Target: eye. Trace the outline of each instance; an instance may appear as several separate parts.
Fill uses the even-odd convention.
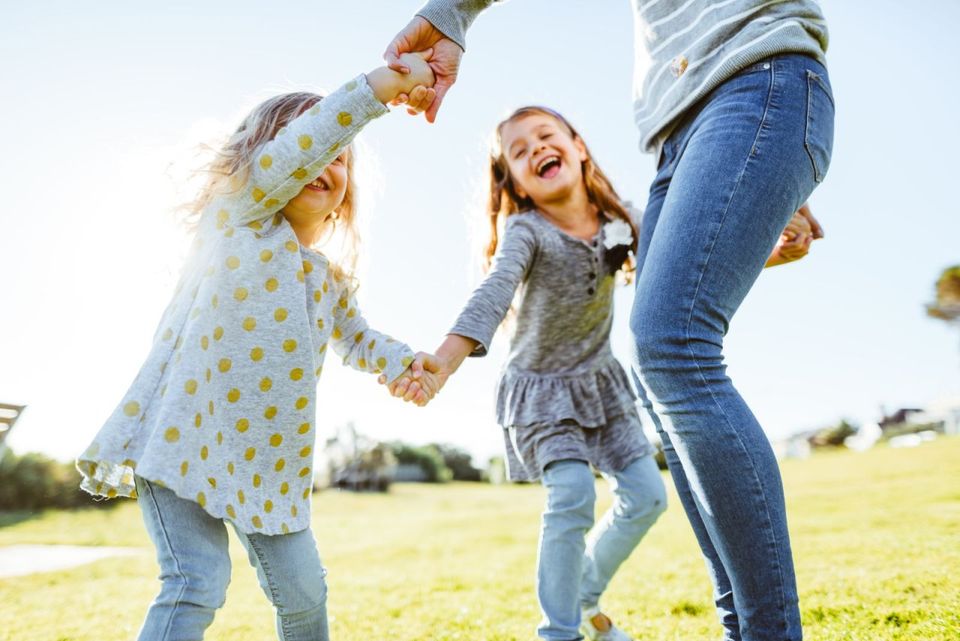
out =
[[[331,164],[340,165],[346,164],[345,163],[345,156],[346,155],[342,154],[333,160]]]
[[[520,149],[514,153],[513,157],[515,160],[521,158],[527,150],[524,148],[522,148]]]

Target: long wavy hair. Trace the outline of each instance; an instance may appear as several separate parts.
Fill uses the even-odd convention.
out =
[[[195,199],[186,205],[186,223],[194,228],[206,209],[217,196],[236,192],[243,188],[249,177],[251,166],[261,147],[272,139],[293,120],[321,101],[322,95],[306,92],[292,92],[271,97],[257,105],[243,120],[238,127],[214,153],[214,159],[199,171],[206,177]],[[338,276],[351,276],[356,268],[360,239],[356,218],[357,206],[354,176],[355,153],[352,146],[345,151],[344,163],[347,173],[345,196],[336,213],[335,226],[342,239],[342,250],[337,264],[333,266]],[[316,244],[321,244],[329,240],[328,235]]]
[[[567,119],[557,112],[547,107],[530,105],[519,108],[497,125],[489,160],[489,199],[484,213],[487,217],[487,237],[483,240],[482,253],[483,269],[489,270],[498,246],[503,227],[507,217],[516,213],[536,209],[536,204],[528,197],[522,197],[518,194],[505,157],[501,137],[503,127],[508,123],[536,114],[547,116],[557,121],[570,136],[584,143],[587,158],[582,164],[583,177],[589,201],[608,216],[628,222],[633,232],[631,251],[620,269],[627,283],[632,281],[635,270],[634,254],[637,248],[638,233],[630,214],[608,178],[596,163],[584,141]]]

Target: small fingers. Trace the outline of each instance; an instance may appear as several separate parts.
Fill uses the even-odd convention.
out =
[[[419,383],[415,381],[410,381],[410,383],[404,390],[402,397],[405,402],[408,402],[413,400],[417,394],[422,389]]]

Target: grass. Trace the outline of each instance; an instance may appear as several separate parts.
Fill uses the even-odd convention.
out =
[[[331,631],[337,641],[399,640],[490,640],[534,639],[538,613],[532,583],[542,489],[536,486],[493,486],[477,484],[423,485],[395,485],[389,495],[358,495],[325,491],[315,496],[313,524],[321,554],[329,570]],[[848,641],[957,641],[960,631],[960,438],[942,439],[906,451],[881,447],[867,453],[835,452],[783,463],[806,639]],[[68,570],[0,580],[0,640],[105,641],[133,639],[158,585],[156,565],[135,504],[130,501],[114,510],[0,515],[0,545],[35,543],[142,547],[142,555],[104,560]],[[720,637],[704,567],[681,509],[676,500],[617,576],[604,599],[605,607],[637,641],[715,639]],[[272,612],[238,543],[232,542],[234,574],[226,602],[206,637],[228,641],[274,638]]]

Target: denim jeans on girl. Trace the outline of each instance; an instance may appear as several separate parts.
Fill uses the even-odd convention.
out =
[[[199,641],[213,620],[215,611],[223,605],[231,571],[226,524],[223,520],[212,517],[196,503],[179,497],[171,491],[136,476],[138,501],[148,533],[156,547],[162,584],[161,591],[150,607],[138,638],[142,641]],[[328,641],[325,573],[310,529],[290,534],[273,536],[237,533],[248,552],[251,565],[255,567],[260,585],[275,608],[277,633],[280,641]]]
[[[786,54],[752,65],[722,84],[692,110],[665,143],[641,228],[636,293],[630,324],[636,340],[634,369],[645,405],[660,432],[671,474],[709,568],[720,618],[729,641],[800,641],[802,634],[795,577],[780,474],[772,449],[758,422],[725,373],[722,348],[728,324],[754,282],[785,225],[826,174],[832,151],[834,106],[826,69],[811,58]],[[782,310],[770,310],[772,326]]]
[[[594,527],[595,479],[588,463],[577,460],[561,460],[547,465],[541,481],[547,491],[547,501],[542,520],[537,567],[537,592],[543,618],[537,633],[549,641],[568,641],[582,639],[579,630],[581,609],[597,605],[600,597],[622,562],[626,559],[666,507],[666,495],[662,479],[653,457],[648,455],[634,461],[623,470],[612,475],[605,475],[614,498],[613,504]]]

